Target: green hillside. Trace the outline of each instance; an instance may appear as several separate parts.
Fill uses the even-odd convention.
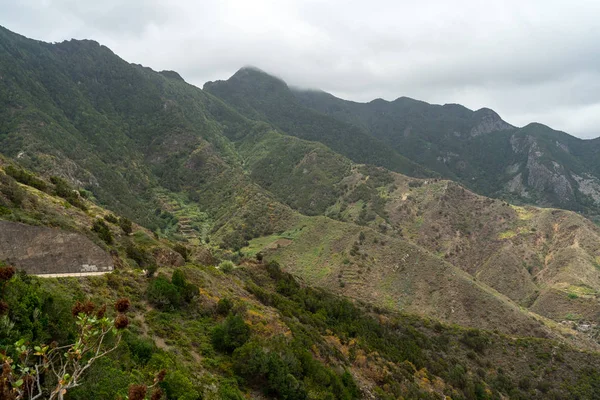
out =
[[[531,124],[521,128],[514,127],[505,122],[491,109],[470,110],[457,104],[435,105],[403,97],[390,102],[379,99],[366,103],[358,103],[339,99],[325,92],[293,90],[297,100],[305,106],[361,128],[392,147],[399,153],[447,178],[458,181],[480,194],[542,206],[555,206],[597,215],[600,207],[600,189],[598,155],[600,149],[598,140],[582,140],[539,124]]]
[[[251,119],[268,121],[286,133],[307,140],[320,142],[357,163],[368,163],[385,167],[398,172],[416,176],[431,176],[430,172],[399,154],[358,127],[342,122],[304,106],[297,101],[293,93],[284,82],[257,69],[249,67],[241,69],[227,81],[207,82],[203,89],[217,96],[246,116]]]
[[[362,104],[343,101],[325,93],[290,90],[285,83],[253,68],[243,68],[228,80],[208,83],[203,90],[188,84],[175,71],[158,71],[128,63],[97,42],[74,40],[52,44],[31,40],[0,27],[0,230],[0,399],[34,398],[20,392],[31,390],[64,399],[189,399],[595,399],[600,391],[600,229],[581,215],[570,211],[514,205],[469,191],[541,205],[557,205],[594,214],[600,197],[600,183],[596,183],[596,141],[584,142],[536,123],[519,129],[506,124],[492,110],[471,111],[459,105],[434,106],[406,98]],[[94,361],[81,377],[76,370],[52,374],[50,364],[59,360],[72,366]],[[100,259],[111,267],[100,270],[87,259]],[[93,351],[113,348],[97,360]]]

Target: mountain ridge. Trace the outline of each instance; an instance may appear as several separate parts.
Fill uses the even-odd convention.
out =
[[[471,111],[459,105],[435,106],[405,98],[392,103],[381,100],[346,114],[351,121],[338,120],[350,106],[339,99],[336,117],[304,105],[284,81],[247,68],[226,81],[207,83],[204,91],[183,81],[178,74],[130,64],[95,42],[67,41],[55,46],[0,32],[0,220],[47,226],[88,237],[114,262],[115,270],[98,277],[43,279],[15,273],[0,292],[2,318],[0,344],[13,352],[18,339],[64,343],[71,333],[69,309],[74,301],[131,299],[130,327],[119,350],[91,370],[86,386],[67,395],[73,399],[88,399],[90,392],[105,400],[126,396],[127,385],[154,378],[157,369],[168,368],[162,387],[169,399],[287,398],[295,400],[420,398],[424,399],[591,398],[599,384],[600,342],[600,229],[576,212],[516,205],[471,192],[461,181],[495,179],[494,168],[505,171],[513,188],[537,203],[552,200],[551,195],[571,196],[577,202],[579,187],[594,195],[594,181],[586,162],[595,153],[540,125],[512,128],[490,110]],[[5,272],[6,254],[0,245],[0,269]],[[44,249],[31,246],[29,250],[43,257]],[[427,167],[410,160],[403,152],[426,163]],[[478,151],[463,152],[468,143]]]

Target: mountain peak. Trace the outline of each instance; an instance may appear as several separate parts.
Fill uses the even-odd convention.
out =
[[[284,81],[280,78],[270,74],[259,68],[254,66],[249,65],[241,68],[229,79],[247,79],[269,81],[277,81],[287,86]]]
[[[180,74],[175,71],[169,70],[164,70],[159,72],[162,75],[168,78],[185,82],[185,81],[181,76]]]

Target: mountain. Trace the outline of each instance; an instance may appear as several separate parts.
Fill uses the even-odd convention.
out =
[[[168,398],[238,399],[242,398],[339,399],[368,398],[591,398],[600,380],[598,297],[600,290],[600,230],[583,216],[569,211],[518,206],[470,192],[454,163],[421,166],[361,124],[359,108],[351,121],[313,109],[282,81],[247,67],[227,81],[207,83],[204,90],[188,84],[174,71],[158,71],[128,63],[96,42],[75,40],[49,45],[0,29],[0,261],[26,271],[10,278],[0,292],[2,316],[0,344],[13,352],[16,341],[65,343],[75,335],[69,308],[77,301],[112,302],[127,296],[132,304],[130,325],[119,350],[92,368],[87,385],[68,394],[75,400],[97,392],[97,398],[125,397],[128,385],[150,380],[162,368],[169,370],[162,387]],[[513,128],[487,110],[473,113],[459,106],[444,106],[421,118],[421,125],[445,130],[451,119],[454,132],[470,132],[460,146],[446,138],[437,142],[458,151],[474,142],[491,148],[498,166],[512,153],[535,183],[547,176],[547,153],[584,177],[576,161],[594,157],[591,145],[585,151],[569,141],[570,158],[549,151],[555,136],[542,127]],[[49,279],[26,274],[90,274],[95,276]],[[469,157],[481,161],[481,174],[492,174],[483,154]],[[429,106],[405,98],[407,108]],[[561,188],[550,178],[546,188]],[[440,178],[450,173],[459,183]],[[546,201],[556,201],[542,187]]]
[[[0,33],[0,61],[2,65],[2,79],[0,83],[0,145],[3,154],[16,159],[27,168],[64,178],[77,187],[89,191],[100,203],[156,231],[163,233],[187,231],[192,236],[205,240],[212,234],[222,237],[227,236],[228,224],[254,216],[252,225],[245,223],[247,233],[242,228],[232,236],[264,235],[277,227],[277,221],[264,219],[262,224],[257,221],[262,217],[268,218],[267,207],[272,204],[271,215],[288,215],[290,210],[270,201],[271,196],[260,189],[244,174],[239,156],[226,136],[231,132],[253,131],[256,125],[208,94],[169,73],[159,73],[143,67],[125,62],[105,47],[91,41],[73,41],[51,44],[30,40],[2,29]],[[235,211],[238,217],[224,217]],[[228,241],[239,240],[229,235]]]
[[[321,142],[336,152],[341,154],[358,163],[368,163],[382,166],[395,171],[416,176],[431,176],[430,172],[397,153],[362,129],[353,125],[340,121],[301,105],[287,85],[281,80],[253,67],[247,67],[241,69],[226,81],[208,82],[204,85],[204,90],[220,98],[250,119],[267,121],[288,134],[307,140]]]
[[[539,124],[530,124],[522,128],[514,127],[504,121],[493,111],[485,108],[474,112],[457,104],[435,105],[403,97],[391,102],[379,99],[364,104],[342,100],[324,92],[295,89],[293,92],[300,103],[315,110],[359,127],[393,148],[399,153],[427,168],[437,172],[445,177],[459,182],[481,194],[535,205],[560,207],[596,215],[600,205],[600,175],[597,155],[600,150],[600,140],[582,140]]]

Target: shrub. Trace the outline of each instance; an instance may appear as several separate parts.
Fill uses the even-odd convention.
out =
[[[6,196],[15,206],[20,206],[25,198],[25,192],[22,188],[18,186],[14,179],[4,174],[0,173],[0,192]]]
[[[161,385],[165,391],[168,399],[189,400],[196,400],[201,398],[199,393],[194,387],[190,379],[183,372],[176,370],[168,373]]]
[[[174,250],[178,253],[183,257],[185,261],[189,261],[189,258],[191,254],[191,252],[187,247],[179,243],[174,246]]]
[[[141,248],[130,242],[126,246],[126,253],[128,257],[134,260],[139,266],[143,268],[150,267],[151,263],[153,265],[151,257],[146,251]]]
[[[190,303],[194,298],[198,296],[199,291],[199,287],[198,286],[191,283],[187,283],[184,287],[180,289],[180,292],[183,299],[186,303]]]
[[[134,359],[140,363],[146,365],[151,358],[155,350],[155,346],[153,341],[149,339],[129,333],[125,335],[125,341]]]
[[[48,189],[48,185],[42,180],[38,178],[34,175],[22,169],[17,168],[9,165],[5,169],[5,173],[13,178],[17,181],[21,183],[35,188],[42,191],[46,191]]]
[[[181,303],[181,297],[178,288],[163,276],[161,275],[151,281],[147,289],[147,295],[148,301],[160,309],[166,310],[179,307]]]
[[[365,241],[366,237],[364,233],[364,232],[361,231],[359,235],[359,242],[361,243]]]
[[[229,298],[225,297],[218,301],[216,308],[217,313],[221,315],[226,315],[230,312],[233,307],[233,303]]]
[[[211,337],[213,345],[217,350],[230,353],[247,342],[250,336],[250,329],[240,315],[229,315],[224,322],[213,329]]]
[[[113,214],[107,214],[109,215],[105,215],[104,218],[107,222],[109,222],[113,224],[117,224],[118,222],[118,218]]]
[[[185,276],[182,270],[181,269],[177,269],[172,273],[171,283],[180,288],[185,288],[185,287],[187,283]]]
[[[235,267],[235,266],[232,261],[226,260],[220,263],[218,268],[225,273],[229,274],[230,273],[232,272]]]
[[[75,190],[71,187],[67,181],[61,178],[55,176],[50,179],[55,186],[54,191],[56,195],[63,198],[68,201],[72,205],[81,209],[85,211],[87,208],[79,194],[79,192]]]
[[[111,232],[108,226],[103,220],[97,219],[94,223],[91,229],[94,232],[98,234],[99,238],[103,240],[104,242],[108,244],[112,244],[113,242],[113,237]]]
[[[475,351],[479,353],[483,353],[489,342],[489,339],[481,331],[474,329],[468,331],[461,337],[460,341],[468,347]]]
[[[133,228],[132,223],[128,218],[122,217],[121,217],[118,222],[122,230],[125,234],[129,235],[133,232]]]
[[[146,277],[148,278],[152,278],[155,274],[158,268],[156,265],[152,264],[152,265],[147,266],[146,271]]]
[[[219,388],[218,395],[219,395],[219,399],[224,400],[244,400],[244,398],[240,392],[236,387],[232,386],[227,383],[223,383]]]

